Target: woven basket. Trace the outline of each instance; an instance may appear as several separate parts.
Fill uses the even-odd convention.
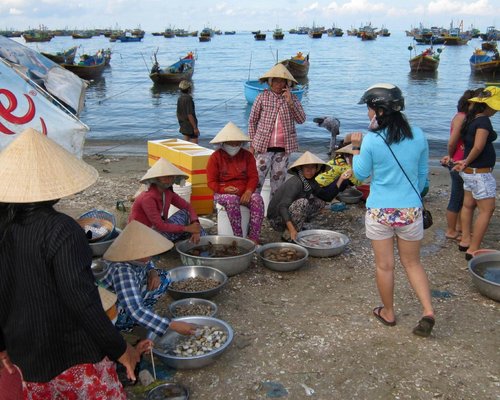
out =
[[[104,219],[92,218],[79,218],[77,221],[82,228],[85,232],[88,238],[91,243],[98,241],[103,240],[111,234],[114,230],[114,226],[112,222]]]
[[[97,222],[95,223],[99,223],[109,230],[106,235],[102,237],[99,235],[93,235],[89,241],[92,242],[110,239],[115,230],[116,226],[116,220],[115,215],[111,213],[103,210],[93,209],[82,214],[78,219],[78,223],[81,220],[89,218],[108,221],[113,226],[109,229],[109,224]],[[100,229],[96,229],[97,232],[100,232]]]

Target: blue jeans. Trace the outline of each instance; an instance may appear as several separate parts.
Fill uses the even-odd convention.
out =
[[[450,170],[451,184],[451,190],[449,202],[447,208],[448,211],[456,213],[460,212],[463,204],[464,194],[464,183],[462,178],[459,173],[460,172]]]

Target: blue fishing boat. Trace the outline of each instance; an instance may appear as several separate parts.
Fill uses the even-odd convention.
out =
[[[257,80],[251,80],[245,82],[244,87],[245,98],[249,104],[253,104],[258,94],[262,92],[266,89],[269,89],[269,85],[266,83],[262,83]],[[299,100],[301,100],[305,89],[304,89],[302,85],[296,85],[291,92],[297,96]]]
[[[186,56],[166,68],[161,69],[157,59],[157,52],[155,52],[154,57],[155,61],[149,76],[154,83],[178,83],[184,80],[191,80],[194,71],[195,61],[195,57],[193,52],[189,52]]]
[[[129,35],[125,34],[118,37],[117,36],[117,40],[123,43],[124,42],[139,42],[144,38],[141,36],[137,36]]]

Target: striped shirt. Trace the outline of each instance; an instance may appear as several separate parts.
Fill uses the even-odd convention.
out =
[[[266,90],[257,96],[251,111],[248,124],[248,131],[249,135],[252,140],[252,146],[255,151],[262,153],[266,152],[268,147],[273,147],[270,142],[272,133],[275,130],[277,117],[282,126],[285,152],[289,154],[298,150],[298,143],[295,123],[301,124],[305,122],[306,116],[301,104],[297,97],[292,94],[293,106],[289,106],[284,97],[269,90]]]

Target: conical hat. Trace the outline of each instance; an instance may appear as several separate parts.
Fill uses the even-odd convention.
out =
[[[102,287],[98,286],[98,290],[100,298],[104,311],[108,311],[116,303],[117,299],[117,295],[114,293]]]
[[[231,141],[245,141],[247,142],[251,140],[245,133],[232,122],[228,122],[222,130],[218,132],[218,134],[209,142],[213,144],[226,142]]]
[[[119,235],[104,254],[103,258],[110,261],[119,262],[131,261],[153,256],[170,250],[174,246],[172,242],[151,228],[133,219]]]
[[[312,153],[307,151],[302,155],[288,168],[288,172],[295,173],[298,167],[303,165],[316,164],[320,166],[320,172],[326,171],[325,170],[330,168],[330,166],[318,157]]]
[[[189,176],[167,160],[163,158],[159,158],[157,162],[151,167],[141,179],[140,182],[144,183],[150,179],[166,176],[181,176],[187,178]]]
[[[9,203],[25,203],[38,202],[59,199],[80,192],[94,183],[98,177],[97,170],[72,154],[55,142],[39,132],[31,128],[27,128],[0,153],[0,202]]]
[[[352,143],[349,144],[339,149],[335,150],[335,153],[345,153],[349,154],[354,155],[352,148]]]
[[[293,76],[289,71],[283,64],[279,63],[272,67],[272,68],[259,78],[260,81],[264,81],[268,79],[269,78],[280,78],[285,79],[294,83],[298,83],[297,82]]]

